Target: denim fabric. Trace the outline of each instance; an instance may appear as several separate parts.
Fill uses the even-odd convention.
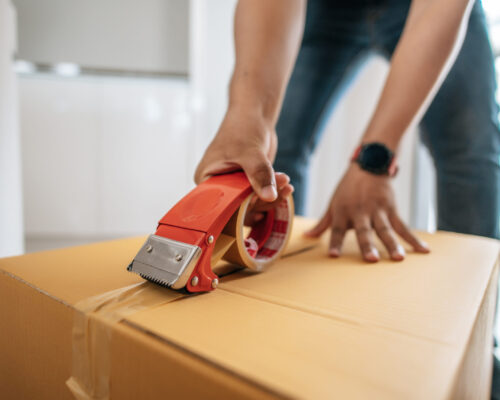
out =
[[[423,119],[421,125],[422,139],[433,157],[437,176],[438,229],[499,238],[500,192],[500,134],[498,120],[498,107],[495,101],[496,86],[493,56],[487,33],[484,15],[480,2],[476,2],[470,17],[468,30],[463,47],[453,67]],[[283,106],[277,126],[278,146],[275,169],[288,174],[295,188],[296,211],[301,215],[304,211],[306,189],[310,157],[320,139],[323,125],[345,88],[354,77],[361,64],[370,53],[377,52],[390,59],[400,37],[410,5],[410,0],[361,1],[309,0],[304,35],[298,57],[286,93]]]
[[[484,14],[480,2],[476,2],[472,11],[464,44],[453,67],[421,122],[421,138],[433,157],[437,179],[438,229],[499,238],[500,199],[500,133],[498,119],[499,110],[495,100],[496,85],[493,56],[487,33]],[[283,106],[277,126],[278,146],[275,169],[288,174],[295,188],[296,211],[301,215],[304,211],[309,160],[321,136],[323,125],[345,88],[354,77],[361,64],[370,53],[377,52],[390,59],[401,35],[409,8],[410,0],[343,0],[309,0],[304,36],[295,66],[287,89]],[[495,358],[492,388],[492,399],[500,399],[500,361]]]

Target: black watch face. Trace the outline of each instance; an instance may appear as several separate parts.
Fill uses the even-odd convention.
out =
[[[363,146],[358,158],[358,162],[361,167],[366,170],[373,173],[378,174],[387,174],[393,155],[392,153],[385,145],[377,143],[371,143]]]

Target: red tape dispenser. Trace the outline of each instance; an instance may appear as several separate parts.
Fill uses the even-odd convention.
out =
[[[291,196],[279,203],[277,207],[266,212],[265,218],[255,224],[245,239],[244,218],[254,193],[248,180],[243,172],[213,176],[200,184],[179,201],[160,221],[155,234],[151,234],[127,269],[138,274],[145,279],[177,290],[184,289],[191,293],[210,291],[217,287],[219,280],[212,267],[222,258],[230,262],[261,272],[281,255],[289,239],[294,212],[293,201]]]

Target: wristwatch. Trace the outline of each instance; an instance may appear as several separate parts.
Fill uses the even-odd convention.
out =
[[[373,142],[371,143],[365,143],[360,145],[355,151],[351,159],[351,161],[355,162],[365,171],[378,175],[385,175],[393,177],[397,174],[398,168],[396,156],[388,147],[381,143],[377,142]]]

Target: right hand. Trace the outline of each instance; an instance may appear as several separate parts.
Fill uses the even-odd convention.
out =
[[[274,128],[260,115],[259,111],[238,110],[230,109],[227,113],[218,132],[206,151],[195,172],[195,182],[199,183],[213,175],[243,170],[246,174],[259,199],[266,203],[274,203],[283,199],[293,191],[293,187],[289,184],[290,178],[284,174],[274,172],[272,165],[277,150],[277,137]]]

